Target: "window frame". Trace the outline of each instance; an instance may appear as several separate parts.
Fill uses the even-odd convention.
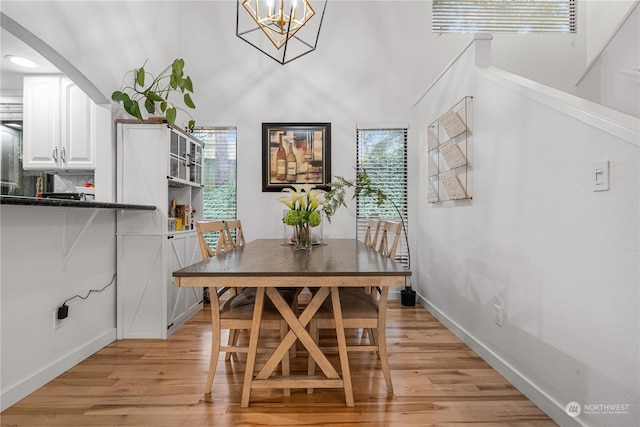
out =
[[[404,220],[403,232],[399,242],[396,260],[406,266],[410,263],[407,235],[409,227],[408,204],[408,191],[409,187],[408,178],[408,125],[402,126],[377,127],[371,126],[359,126],[356,131],[356,172],[359,173],[365,170],[371,179],[373,186],[381,188],[389,197],[393,197],[401,213],[403,218],[399,218],[395,209],[391,203],[386,203],[380,207],[383,211],[376,215],[372,216],[368,214],[370,207],[365,205],[365,201],[357,196],[356,201],[356,236],[359,240],[363,240],[368,219],[373,216],[383,220]],[[402,170],[402,178],[401,203],[397,203],[397,192],[390,192],[387,185],[376,183],[376,176],[381,169],[389,168],[389,164],[381,168],[374,167],[363,158],[371,152],[365,153],[364,141],[365,133],[400,132],[402,137],[401,158],[401,165],[395,165],[394,169],[399,166]],[[374,203],[372,197],[370,203]]]
[[[198,126],[194,128],[193,135],[204,143],[203,158],[202,160],[204,172],[203,185],[204,185],[202,218],[206,220],[215,219],[236,219],[238,203],[237,194],[237,127],[233,126]],[[207,192],[213,191],[210,185],[207,185],[207,181],[211,179],[207,175],[207,162],[213,158],[208,155],[212,147],[211,139],[207,137],[203,137],[200,133],[221,134],[231,132],[233,135],[233,142],[229,143],[229,136],[222,138],[226,140],[227,153],[232,146],[233,157],[233,171],[229,172],[230,179],[226,182],[234,182],[235,186],[233,192],[235,200],[233,204],[233,208],[228,210],[227,215],[216,216],[211,213],[207,214],[206,201]],[[222,146],[225,144],[219,144]]]

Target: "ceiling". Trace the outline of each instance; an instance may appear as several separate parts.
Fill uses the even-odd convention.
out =
[[[0,43],[2,55],[0,59],[0,96],[21,96],[22,92],[22,79],[25,74],[60,74],[60,71],[41,55],[16,37],[4,29],[0,27]],[[38,68],[28,69],[14,64],[7,59],[7,55],[12,55],[21,56],[33,60],[39,64]]]

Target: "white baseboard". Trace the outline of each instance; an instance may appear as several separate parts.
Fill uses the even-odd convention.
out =
[[[0,398],[0,411],[3,411],[38,389],[66,371],[109,344],[116,340],[116,329],[114,328],[59,359],[50,364],[18,384],[6,390],[2,390]]]
[[[523,394],[558,424],[564,427],[576,426],[587,426],[578,419],[572,417],[567,414],[564,407],[537,386],[530,380],[519,372],[512,366],[479,341],[418,293],[418,301],[423,307],[476,353],[494,369],[498,372]]]

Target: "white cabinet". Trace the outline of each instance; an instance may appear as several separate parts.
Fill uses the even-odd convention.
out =
[[[57,151],[60,143],[60,77],[24,77],[23,105],[24,113],[23,121],[24,125],[23,136],[23,168],[28,169],[58,168],[58,155]]]
[[[141,123],[137,121],[122,120],[117,123],[117,199],[118,203],[131,203],[153,205],[157,207],[156,215],[152,221],[133,213],[127,213],[120,219],[119,232],[146,233],[158,233],[167,232],[169,228],[168,214],[172,199],[179,205],[190,206],[195,212],[196,219],[201,217],[203,205],[202,164],[203,143],[177,128],[162,124]]]
[[[185,132],[165,124],[152,124],[123,120],[117,122],[117,202],[155,205],[158,209],[147,212],[122,210],[118,217],[118,323],[117,328],[118,338],[166,338],[203,307],[203,290],[199,288],[176,288],[172,272],[201,260],[196,230],[169,231],[168,213],[172,199],[178,204],[192,206],[196,220],[201,219],[203,204],[202,167],[202,143]]]
[[[118,339],[131,338],[160,338],[165,339],[201,309],[203,305],[203,293],[201,288],[177,288],[172,275],[173,271],[185,267],[201,260],[200,252],[195,232],[169,234],[164,236],[125,234],[118,234],[117,318],[117,331]]]
[[[61,88],[62,101],[61,120],[61,149],[65,152],[60,157],[60,169],[71,169],[94,170],[96,165],[95,153],[96,147],[96,104],[75,84],[67,78],[63,78]]]
[[[167,289],[167,328],[168,334],[172,333],[177,327],[185,322],[189,318],[191,314],[200,310],[203,299],[203,292],[202,288],[180,288],[175,286],[175,280],[172,275],[173,271],[183,268],[202,260],[198,240],[197,234],[193,233],[168,236],[168,265],[169,267],[167,272],[170,283]]]
[[[97,132],[96,119],[96,104],[68,78],[61,76],[26,76],[24,80],[24,92],[23,97],[24,119],[23,169],[34,170],[60,171],[75,170],[94,170],[96,161],[95,156]]]

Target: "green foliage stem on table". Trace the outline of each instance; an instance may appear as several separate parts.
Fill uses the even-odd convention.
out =
[[[188,111],[175,105],[169,101],[170,94],[174,92],[181,92],[184,104],[189,108],[195,109],[195,105],[191,97],[193,86],[191,78],[184,74],[184,60],[180,58],[174,61],[160,73],[156,76],[145,70],[146,60],[142,67],[133,70],[133,86],[124,86],[121,91],[113,91],[111,99],[122,104],[125,112],[143,122],[141,103],[149,114],[154,114],[158,111],[164,114],[168,123],[174,125],[178,110],[184,111],[191,119],[188,123],[188,129],[192,132],[195,123]],[[148,86],[144,86],[150,77],[151,82]]]
[[[356,178],[353,180],[349,180],[341,176],[336,176],[336,181],[328,184],[330,190],[325,193],[325,205],[324,210],[329,222],[332,215],[342,206],[347,207],[345,199],[347,189],[353,188],[354,192],[352,199],[359,197],[374,197],[376,205],[380,206],[386,202],[391,203],[401,220],[408,252],[407,257],[407,264],[410,269],[410,253],[404,217],[400,209],[394,201],[382,190],[373,186],[370,178],[365,169],[356,172]]]

